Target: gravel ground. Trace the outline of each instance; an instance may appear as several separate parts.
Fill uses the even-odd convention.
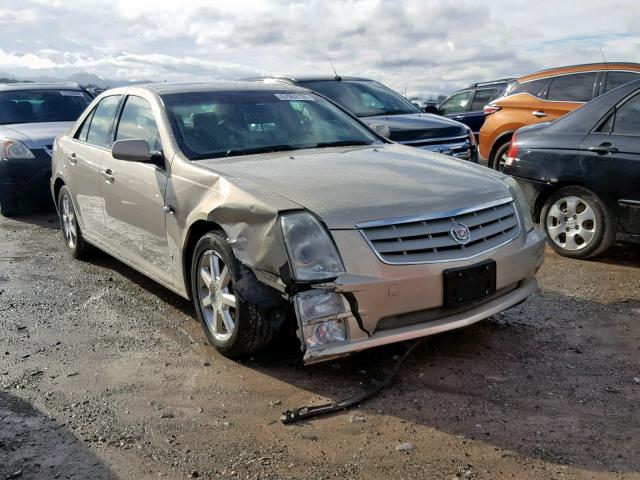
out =
[[[344,478],[517,479],[640,479],[640,249],[636,246],[616,246],[607,257],[592,261],[569,261],[550,252],[539,276],[542,290],[520,306],[465,329],[431,338],[410,357],[393,386],[359,408],[297,425],[284,426],[277,420],[284,409],[351,396],[385,373],[405,347],[400,345],[381,348],[332,363],[302,367],[294,345],[287,345],[242,363],[225,359],[208,345],[189,303],[102,253],[87,262],[71,261],[62,246],[54,213],[0,221],[0,478],[144,479],[148,478],[315,479]]]

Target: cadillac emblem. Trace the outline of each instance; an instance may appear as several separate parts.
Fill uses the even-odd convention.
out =
[[[469,228],[465,225],[461,223],[455,222],[452,226],[450,232],[452,237],[458,244],[463,245],[467,244],[470,240],[470,233]]]

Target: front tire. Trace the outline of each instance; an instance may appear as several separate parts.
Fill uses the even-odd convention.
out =
[[[18,201],[15,197],[16,196],[0,191],[0,214],[8,218],[14,217],[18,215],[20,211]]]
[[[58,195],[58,210],[63,240],[68,250],[73,257],[77,259],[83,259],[87,257],[91,249],[90,245],[85,242],[79,225],[77,221],[75,210],[70,192],[66,186],[62,186]]]
[[[581,259],[592,257],[599,255],[608,249],[614,243],[616,230],[613,217],[605,203],[593,192],[583,187],[574,186],[561,188],[547,199],[541,213],[541,223],[547,234],[550,245],[559,254],[567,257]]]
[[[251,297],[251,292],[261,292],[261,287],[251,271],[237,260],[223,235],[217,232],[210,232],[203,236],[196,245],[192,259],[191,272],[191,283],[192,295],[198,318],[209,341],[219,352],[228,357],[237,358],[261,351],[271,343],[276,333],[276,329],[256,306],[256,300]]]

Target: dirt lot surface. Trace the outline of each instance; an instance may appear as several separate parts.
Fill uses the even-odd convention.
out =
[[[409,358],[393,386],[358,409],[292,426],[284,426],[277,420],[284,409],[352,396],[388,370],[406,346],[382,348],[328,364],[302,367],[293,345],[241,362],[229,361],[207,345],[189,303],[102,253],[88,262],[72,261],[62,247],[55,214],[44,214],[0,222],[0,478],[145,479],[149,478],[320,479],[339,478],[508,479],[640,478],[640,249],[636,246],[618,247],[599,261],[571,261],[549,253],[539,277],[542,290],[520,306],[462,331],[432,337]]]

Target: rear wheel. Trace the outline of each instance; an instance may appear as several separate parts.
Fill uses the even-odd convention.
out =
[[[490,166],[494,169],[498,171],[503,171],[504,169],[506,159],[506,155],[509,149],[510,145],[510,141],[511,140],[507,141],[496,149],[492,158]]]
[[[62,186],[58,195],[58,209],[62,233],[64,242],[73,257],[79,259],[86,258],[91,248],[84,240],[80,227],[77,222],[77,218],[70,192],[66,186]]]
[[[265,348],[275,337],[276,329],[265,316],[259,312],[251,293],[261,291],[252,272],[236,259],[224,236],[217,232],[210,232],[202,237],[196,245],[192,261],[191,274],[192,295],[201,325],[212,345],[227,357],[240,357],[257,352]]]
[[[615,239],[615,227],[613,217],[604,202],[593,192],[585,188],[577,187],[563,187],[549,197],[544,206],[541,213],[541,222],[548,236],[549,242],[553,249],[561,255],[573,258],[587,258],[599,255],[609,248]]]

